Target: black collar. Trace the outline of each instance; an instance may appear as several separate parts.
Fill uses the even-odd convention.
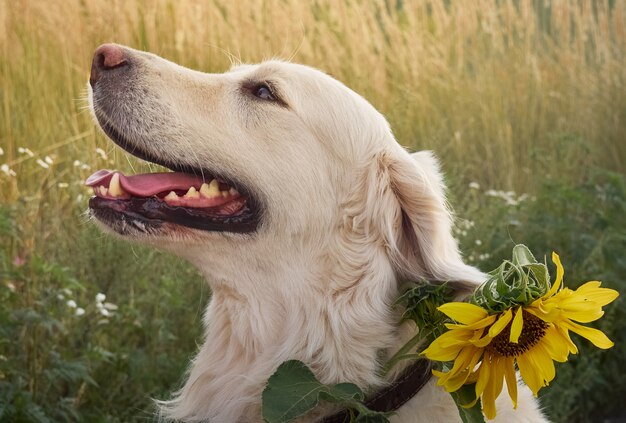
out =
[[[407,402],[419,392],[430,379],[432,375],[431,371],[432,365],[430,361],[425,359],[420,359],[403,371],[400,377],[389,385],[366,400],[365,405],[370,409],[374,411],[385,412],[395,411]],[[348,423],[350,420],[350,414],[347,410],[343,410],[335,414],[322,419],[318,423]]]

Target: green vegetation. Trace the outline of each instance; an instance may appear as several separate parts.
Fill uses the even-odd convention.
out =
[[[526,243],[538,258],[557,250],[563,261],[570,288],[593,278],[626,293],[626,37],[624,30],[625,1],[573,2],[496,0],[462,1],[319,1],[271,0],[240,2],[221,0],[203,2],[163,0],[107,1],[54,0],[35,2],[0,2],[0,421],[138,421],[152,418],[152,398],[164,398],[176,388],[201,335],[201,312],[209,296],[208,288],[188,265],[176,259],[104,236],[83,216],[89,194],[81,181],[97,168],[139,169],[148,167],[120,152],[93,125],[84,99],[92,52],[100,43],[112,41],[148,50],[197,70],[221,72],[238,60],[253,62],[276,56],[320,67],[361,93],[388,117],[400,143],[415,149],[432,149],[440,156],[450,184],[451,203],[458,214],[457,235],[469,261],[486,271],[498,265],[515,243]],[[558,367],[557,378],[541,401],[556,422],[587,422],[623,415],[623,399],[626,395],[626,311],[621,297],[599,324],[617,345],[604,353],[574,339],[581,348],[579,357]]]

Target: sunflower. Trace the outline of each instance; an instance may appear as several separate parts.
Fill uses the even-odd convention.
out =
[[[598,281],[587,282],[575,290],[562,287],[564,269],[557,254],[553,252],[552,259],[557,268],[556,280],[545,294],[536,299],[529,298],[523,303],[495,313],[490,313],[482,307],[474,304],[455,302],[444,304],[437,309],[458,323],[446,323],[448,331],[435,339],[423,353],[428,359],[445,362],[454,362],[447,372],[432,371],[438,378],[438,384],[451,393],[468,383],[475,383],[476,400],[467,406],[473,406],[478,398],[482,398],[483,411],[488,420],[496,416],[495,401],[502,391],[504,379],[513,404],[517,407],[517,387],[515,369],[516,364],[523,379],[536,397],[541,388],[548,385],[555,376],[554,361],[565,362],[570,353],[576,354],[578,350],[568,335],[570,331],[588,339],[596,346],[605,350],[614,345],[602,331],[578,324],[595,321],[603,315],[602,307],[616,299],[618,291],[601,287]]]

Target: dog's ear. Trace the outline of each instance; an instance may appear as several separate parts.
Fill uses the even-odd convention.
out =
[[[384,242],[391,260],[396,270],[400,275],[416,280],[423,278],[438,281],[448,281],[461,291],[470,290],[484,280],[484,274],[463,262],[459,252],[456,240],[452,237],[452,217],[446,203],[443,180],[438,161],[431,152],[426,151],[410,154],[399,148],[379,154],[376,163],[371,163],[377,169],[370,169],[368,196],[366,208],[373,212],[369,223],[376,227]],[[372,185],[377,188],[372,190]]]

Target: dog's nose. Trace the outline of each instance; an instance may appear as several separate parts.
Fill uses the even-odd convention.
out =
[[[123,48],[114,44],[104,44],[97,48],[94,54],[91,70],[90,81],[91,86],[94,87],[98,80],[108,71],[123,67],[128,66],[128,59]]]

